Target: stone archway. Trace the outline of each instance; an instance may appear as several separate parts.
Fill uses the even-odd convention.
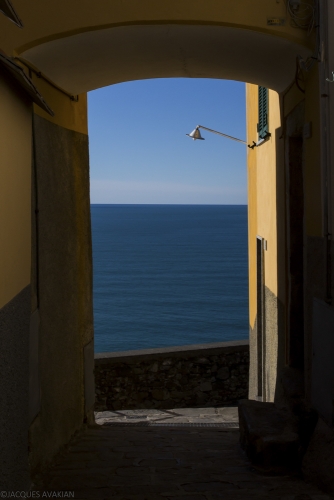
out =
[[[40,0],[31,7],[23,0],[17,0],[16,6],[26,26],[21,32],[5,25],[1,47],[29,72],[35,84],[56,114],[53,118],[35,106],[33,126],[33,170],[36,183],[33,192],[33,213],[36,217],[37,238],[33,230],[32,245],[28,234],[21,251],[27,256],[33,246],[31,313],[38,313],[41,322],[31,330],[32,345],[38,346],[31,355],[30,371],[42,396],[36,400],[29,422],[22,422],[22,430],[30,433],[30,461],[32,470],[36,470],[43,461],[48,461],[92,415],[92,342],[91,277],[87,116],[86,92],[99,87],[135,79],[170,77],[226,78],[261,84],[279,92],[284,90],[294,77],[296,55],[309,56],[311,43],[304,32],[296,31],[288,24],[270,25],[270,19],[282,19],[285,13],[283,2],[274,4],[269,9],[267,0],[258,0],[250,11],[247,0],[219,5],[213,0],[206,3],[174,0],[166,5],[156,5],[149,0],[139,3],[132,0],[125,6],[121,0],[107,6],[103,0],[79,5],[75,0],[46,3]],[[30,142],[31,130],[26,119],[22,134]],[[26,173],[31,169],[27,151]],[[15,296],[7,296],[7,303]],[[13,148],[18,147],[13,137]],[[24,362],[29,366],[29,355]],[[8,174],[15,178],[15,171]]]

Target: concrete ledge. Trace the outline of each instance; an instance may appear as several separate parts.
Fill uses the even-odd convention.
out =
[[[179,357],[183,358],[185,354],[190,357],[191,356],[206,355],[215,354],[220,351],[229,352],[237,352],[242,350],[249,351],[249,340],[241,340],[239,341],[235,341],[200,344],[195,344],[189,345],[147,349],[100,353],[95,353],[95,365],[99,364],[108,363],[110,359],[121,362],[126,361],[136,363],[140,360],[149,359],[153,356],[155,358],[159,358],[168,356],[173,357]]]
[[[95,356],[96,403],[95,407],[96,411],[128,409],[194,407],[217,406],[234,403],[241,398],[247,398],[248,388],[249,356],[249,343],[246,339],[241,341],[212,343],[153,349],[138,350],[108,353],[99,353]]]

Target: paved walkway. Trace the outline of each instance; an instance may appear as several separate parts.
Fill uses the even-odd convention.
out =
[[[231,427],[238,428],[238,413],[236,407],[223,407],[221,408],[183,408],[167,410],[126,410],[97,412],[95,415],[96,423],[102,425],[117,425],[139,424],[147,426],[185,426],[212,426]]]
[[[104,412],[96,415],[98,426],[88,429],[69,449],[43,478],[44,489],[48,491],[61,491],[74,492],[74,499],[151,500],[246,500],[250,499],[293,500],[328,500],[332,498],[294,476],[261,475],[254,470],[240,449],[236,408],[201,409],[147,410]]]

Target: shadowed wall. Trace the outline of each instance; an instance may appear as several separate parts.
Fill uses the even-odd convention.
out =
[[[35,114],[34,119],[35,149],[35,170],[37,177],[37,197],[35,194],[35,209],[38,215],[36,223],[38,228],[37,235],[37,281],[36,293],[40,316],[39,339],[39,365],[41,385],[41,398],[40,411],[30,427],[31,455],[32,470],[38,469],[41,460],[46,463],[71,437],[82,425],[87,416],[85,409],[84,378],[84,347],[91,342],[93,333],[92,318],[92,286],[89,181],[88,135],[59,126]]]

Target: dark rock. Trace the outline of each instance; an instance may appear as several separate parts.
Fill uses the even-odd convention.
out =
[[[201,383],[199,387],[199,390],[203,392],[208,392],[212,391],[212,385],[210,381],[205,381]]]
[[[274,403],[266,403],[257,401],[245,400],[240,400],[238,408],[239,412],[240,438],[241,445],[245,450],[248,456],[252,462],[265,468],[278,466],[282,467],[295,469],[299,467],[300,463],[300,441],[298,433],[298,424],[295,417],[289,412],[283,409],[278,409]]]
[[[211,364],[210,361],[206,358],[199,358],[196,362],[200,364],[204,364],[206,365]]]
[[[223,367],[218,370],[216,377],[221,380],[225,380],[229,378],[229,371],[228,367]]]

